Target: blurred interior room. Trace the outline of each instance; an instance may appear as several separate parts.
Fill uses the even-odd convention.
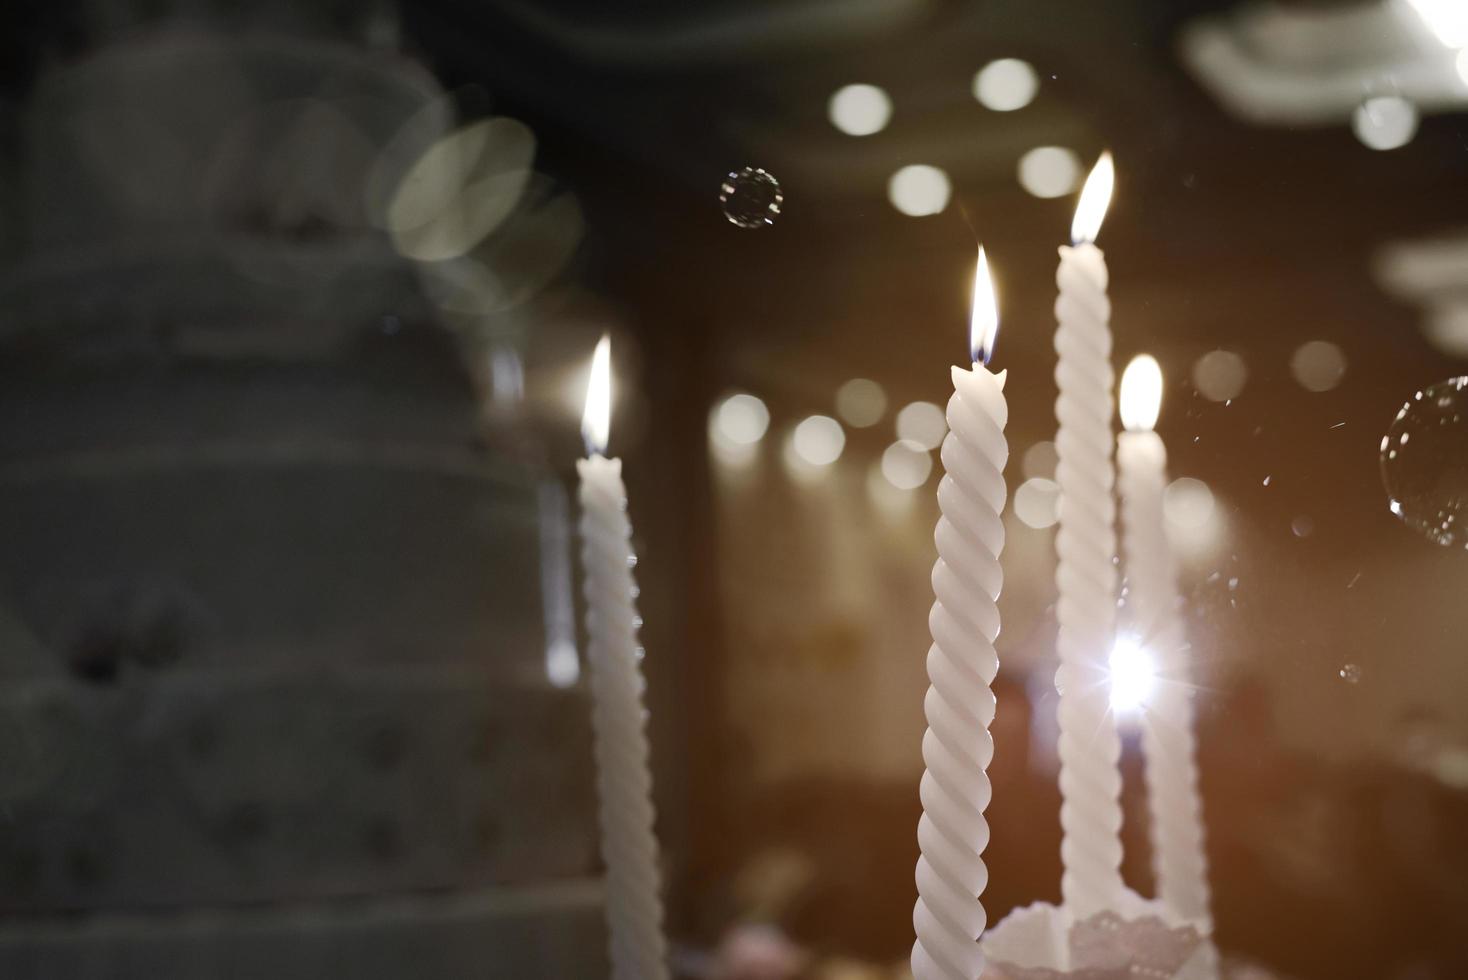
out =
[[[0,972],[3,980],[580,980],[882,980],[1159,977],[1426,980],[1468,977],[1468,109],[1468,5],[1459,0],[718,0],[604,5],[575,0],[21,0],[0,18]],[[1104,967],[1010,952],[1027,914],[1080,933],[1111,912],[1128,951]],[[1129,409],[1122,371],[1143,353],[1154,400]],[[1171,899],[1167,848],[1176,844],[1193,879],[1193,905]],[[1130,483],[1144,441],[1153,484]]]

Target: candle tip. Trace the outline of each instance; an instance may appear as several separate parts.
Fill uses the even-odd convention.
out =
[[[610,364],[610,336],[604,333],[594,350],[581,429],[588,455],[604,452],[609,442],[611,391]]]

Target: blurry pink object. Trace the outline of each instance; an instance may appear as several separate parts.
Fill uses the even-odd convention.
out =
[[[737,925],[726,933],[720,944],[711,976],[715,980],[789,980],[797,975],[806,963],[806,954],[774,925],[754,923]]]
[[[1217,966],[1194,923],[1180,919],[1162,906],[1127,891],[1122,902],[1123,912],[1107,910],[1077,921],[1067,909],[1039,903],[1016,910],[987,933],[982,943],[990,964],[984,980],[1154,980],[1195,980],[1216,975]]]

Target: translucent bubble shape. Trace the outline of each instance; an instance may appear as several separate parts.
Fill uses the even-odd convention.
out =
[[[729,173],[720,187],[719,200],[726,218],[734,225],[747,229],[756,229],[772,224],[781,211],[783,196],[779,183],[774,176],[762,168],[746,167],[738,171]]]
[[[1433,542],[1443,546],[1468,547],[1464,512],[1468,507],[1468,375],[1437,383],[1415,393],[1401,408],[1380,445],[1380,466],[1392,513]]]

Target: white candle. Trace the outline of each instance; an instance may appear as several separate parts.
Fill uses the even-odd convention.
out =
[[[984,814],[992,791],[985,771],[994,751],[989,729],[996,708],[991,686],[999,664],[993,643],[1000,626],[996,601],[1002,585],[1003,509],[1007,490],[1002,474],[1009,453],[1004,431],[1009,411],[1003,392],[1005,373],[992,374],[987,367],[998,325],[997,305],[981,247],[974,291],[972,330],[973,369],[952,368],[954,392],[947,405],[948,432],[940,454],[946,471],[937,491],[941,514],[934,533],[939,555],[931,575],[936,599],[928,618],[933,639],[927,661],[930,684],[924,704],[928,727],[922,744],[926,769],[919,787],[923,809],[918,831],[921,853],[915,872],[919,895],[914,912],[916,939],[910,960],[915,980],[977,980],[984,971],[984,958],[977,941],[986,926],[986,914],[979,899],[989,876],[981,855],[990,837]]]
[[[1175,565],[1164,528],[1163,495],[1166,482],[1166,449],[1154,426],[1159,412],[1163,385],[1161,372],[1156,360],[1145,354],[1134,359],[1124,373],[1120,391],[1120,413],[1125,430],[1118,439],[1118,469],[1124,531],[1124,552],[1131,626],[1152,658],[1156,682],[1143,707],[1142,740],[1148,790],[1153,865],[1157,882],[1157,898],[1177,912],[1198,924],[1206,936],[1211,933],[1210,899],[1204,850],[1188,664],[1185,655],[1185,637],[1179,612]]]
[[[602,456],[608,442],[610,418],[610,339],[604,336],[595,350],[582,429],[590,457],[579,461],[582,553],[588,614],[590,686],[593,698],[593,724],[602,854],[606,869],[605,902],[613,980],[664,980],[669,976],[660,889],[643,693],[644,683],[639,662],[632,549],[620,460]]]
[[[1110,198],[1114,175],[1110,154],[1103,154],[1082,190],[1072,230],[1075,247],[1060,248],[1056,334],[1058,398],[1056,402],[1059,500],[1058,561],[1057,571],[1060,669],[1056,680],[1062,692],[1058,707],[1064,904],[1079,918],[1115,907],[1124,892],[1121,875],[1120,740],[1109,708],[1108,657],[1113,642],[1116,611],[1115,532],[1114,528],[1111,340],[1106,265],[1094,242]]]

